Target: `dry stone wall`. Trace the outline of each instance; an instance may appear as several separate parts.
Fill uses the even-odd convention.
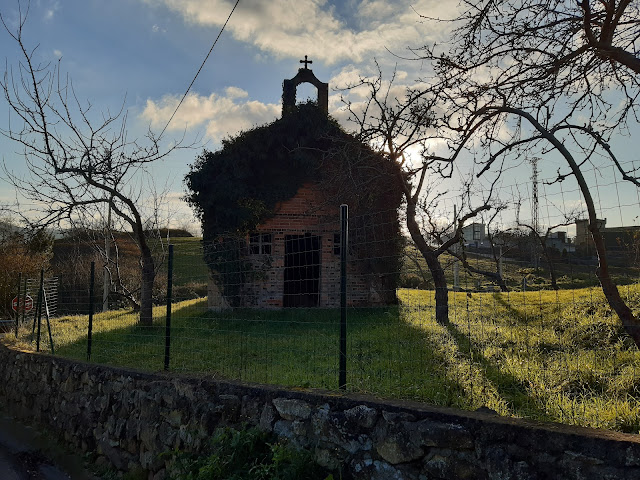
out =
[[[637,436],[589,429],[503,418],[481,412],[465,412],[406,402],[384,402],[365,396],[343,396],[172,375],[152,374],[80,363],[44,355],[20,352],[0,346],[0,400],[2,408],[20,418],[30,420],[56,433],[74,447],[83,451],[98,451],[100,462],[108,462],[123,472],[141,466],[148,471],[151,479],[163,479],[165,465],[160,453],[174,449],[199,451],[217,427],[253,425],[289,439],[293,445],[312,451],[317,461],[328,468],[342,470],[342,478],[427,480],[432,479],[577,479],[640,479],[640,441]]]

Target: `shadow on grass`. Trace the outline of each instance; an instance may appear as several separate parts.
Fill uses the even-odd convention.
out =
[[[468,330],[456,319],[445,327],[435,323],[430,295],[410,292],[399,307],[352,309],[348,310],[347,379],[349,391],[367,393],[386,398],[400,398],[468,409],[486,405],[502,413],[545,420],[567,418],[564,396],[557,405],[552,402],[565,390],[566,375],[557,368],[550,377],[544,373],[552,356],[537,357],[540,350],[522,351],[532,340],[526,332],[535,318],[552,313],[557,304],[539,299],[537,304],[523,301],[521,306],[501,294],[493,294],[493,304],[479,300],[467,316]],[[206,299],[173,304],[170,370],[293,387],[308,387],[338,390],[340,312],[336,309],[234,310],[214,312],[206,310]],[[156,371],[163,370],[165,340],[164,311],[163,307],[155,310],[155,324],[150,327],[138,326],[132,312],[113,312],[97,315],[94,327],[92,362]],[[86,361],[86,317],[56,319],[54,332],[57,354]],[[552,354],[566,353],[561,344]],[[581,403],[570,408],[588,408]],[[489,318],[492,328],[482,323]],[[534,390],[532,385],[540,385],[540,390]],[[550,378],[557,383],[546,383]]]
[[[518,416],[540,419],[551,419],[547,413],[536,405],[536,400],[528,394],[528,387],[526,382],[511,374],[505,372],[495,363],[486,358],[481,349],[475,346],[469,336],[465,334],[454,324],[450,322],[445,327],[456,343],[460,352],[473,364],[478,366],[483,375],[483,380],[489,383],[497,393],[501,399],[505,401],[509,412]]]
[[[349,318],[348,359],[348,382],[353,390],[397,398],[418,400],[445,406],[468,407],[462,385],[448,374],[449,364],[437,347],[437,339],[424,329],[411,324],[407,317],[408,313],[397,307],[370,311],[362,310],[352,311]]]
[[[338,389],[339,325],[340,313],[338,309],[290,309],[275,311],[246,309],[218,312],[206,311],[206,300],[183,307],[174,306],[172,318],[170,371],[204,373],[218,377],[288,386]],[[437,352],[434,342],[426,332],[404,321],[398,307],[368,309],[351,309],[348,316],[348,348],[347,381],[349,390],[396,398],[407,398],[445,405],[465,406],[464,389],[447,375],[447,362]],[[139,326],[130,314],[101,319],[105,325],[96,324],[104,330],[93,333],[91,362],[156,371],[163,369],[165,337],[164,318],[157,315],[152,327]],[[56,354],[82,360],[87,358],[86,330],[74,340],[58,346]]]
[[[516,320],[513,322],[523,326],[529,324],[534,319],[538,317],[535,315],[528,314],[514,307],[510,301],[505,300],[504,295],[500,293],[495,293],[491,296],[493,296],[494,301],[498,303],[502,307],[511,319]]]
[[[434,323],[431,307],[418,304],[411,306],[348,310],[347,379],[349,391],[374,394],[383,397],[411,399],[446,406],[473,408],[484,404],[499,409],[488,400],[482,387],[492,391],[511,413],[540,419],[548,418],[528,393],[526,382],[502,370],[501,366],[486,357],[470,336],[452,322],[445,328]],[[173,305],[170,363],[170,371],[212,375],[216,377],[287,386],[338,389],[339,325],[340,313],[338,309],[298,309],[270,310],[240,309],[218,312],[207,311],[205,300]],[[164,369],[165,328],[163,310],[157,309],[153,326],[148,327],[137,325],[135,316],[126,311],[98,318],[94,327],[91,362],[156,371]],[[72,341],[58,342],[56,354],[81,360],[87,359],[86,329]],[[518,316],[518,321],[528,321],[514,308],[504,303],[509,315]],[[69,321],[57,326],[57,331],[79,327]],[[443,348],[444,336],[448,333],[450,347]],[[475,370],[472,376],[466,373],[468,364]]]

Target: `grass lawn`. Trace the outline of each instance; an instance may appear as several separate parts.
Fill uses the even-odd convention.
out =
[[[524,262],[506,258],[503,262],[503,277],[506,283],[512,291],[522,290],[522,281],[526,276],[527,290],[539,290],[552,289],[547,264],[543,260],[538,269],[532,267],[531,262]],[[599,287],[598,278],[593,274],[597,265],[586,265],[576,264],[577,259],[555,259],[554,264],[559,289],[570,289],[592,287]],[[432,286],[429,271],[425,261],[414,246],[407,246],[402,268],[403,278],[412,277],[416,281],[421,280]],[[497,290],[496,284],[481,276],[471,274],[460,266],[459,271],[459,285],[464,291]],[[610,265],[610,273],[612,278],[617,285],[624,285],[637,283],[640,279],[640,270],[639,266],[630,261],[625,267]],[[468,254],[469,263],[480,270],[495,272],[496,268],[495,262],[487,256],[487,252],[479,255],[471,250]],[[454,281],[454,258],[448,254],[443,254],[441,258],[441,263],[445,271],[448,285],[453,287]]]
[[[202,252],[202,237],[173,237],[170,243],[174,245],[174,264],[173,262],[174,272],[173,281],[175,286],[181,286],[190,283],[206,283],[208,278],[208,269],[204,260]]]
[[[640,353],[621,328],[598,289],[502,293],[450,293],[450,323],[444,327],[433,320],[433,291],[398,290],[399,306],[373,309],[350,309],[348,319],[348,390],[384,397],[411,399],[468,409],[486,406],[502,414],[633,432],[640,431]],[[171,370],[206,374],[218,377],[290,386],[337,389],[338,371],[339,311],[323,309],[291,309],[279,311],[238,310],[217,313],[206,311],[206,299],[196,299],[173,304]],[[95,315],[92,362],[158,371],[163,368],[165,307],[156,307],[154,327],[137,327],[135,314],[128,311],[113,311]],[[56,354],[86,360],[87,316],[53,318],[52,325]],[[31,328],[24,327],[16,340],[11,333],[4,336],[4,343],[32,349]],[[640,285],[623,286],[620,291],[638,315],[640,311]],[[42,350],[49,348],[44,327]]]

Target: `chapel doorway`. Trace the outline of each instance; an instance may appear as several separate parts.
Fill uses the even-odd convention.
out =
[[[320,237],[308,233],[303,235],[285,235],[284,293],[283,300],[284,307],[317,307],[319,303],[320,269]]]

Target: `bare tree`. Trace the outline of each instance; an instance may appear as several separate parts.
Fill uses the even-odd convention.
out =
[[[448,287],[444,269],[440,257],[461,241],[463,224],[483,212],[490,210],[494,183],[487,196],[478,205],[473,207],[468,185],[464,197],[469,201],[458,210],[460,214],[448,225],[439,225],[432,214],[442,194],[433,190],[429,178],[433,175],[443,179],[449,175],[446,171],[446,159],[432,155],[430,151],[430,142],[438,137],[436,119],[432,112],[436,107],[438,100],[430,91],[411,88],[398,90],[394,88],[395,73],[388,82],[384,82],[382,73],[379,68],[377,78],[363,78],[355,85],[350,85],[348,89],[365,87],[368,93],[363,106],[345,101],[351,120],[357,124],[359,137],[400,167],[396,170],[406,203],[405,222],[412,240],[429,268],[435,289],[435,316],[438,323],[445,324],[449,322],[448,303]]]
[[[83,217],[80,222],[75,222],[65,233],[65,243],[71,243],[76,245],[76,249],[73,255],[56,265],[56,270],[65,270],[65,265],[79,263],[86,266],[91,258],[103,267],[103,312],[109,309],[110,299],[120,306],[128,305],[138,312],[141,308],[140,300],[141,284],[141,276],[135,273],[140,268],[137,242],[131,232],[123,231],[122,226],[117,223],[107,227],[98,221],[91,224],[85,223],[89,220]],[[152,228],[145,229],[146,241],[152,253],[155,267],[154,282],[154,298],[161,285],[157,280],[166,255],[166,244],[154,220]]]
[[[548,226],[543,234],[537,227],[529,223],[521,221],[519,215],[516,216],[516,220],[517,226],[523,228],[528,231],[533,242],[539,244],[547,264],[551,287],[555,290],[559,290],[556,271],[555,264],[549,244],[550,235],[559,228],[568,226],[574,223],[577,218],[580,218],[581,213],[578,209],[563,213],[563,219],[557,223]],[[521,204],[519,201],[516,207],[519,209]]]
[[[0,84],[10,109],[9,128],[0,132],[6,137],[20,144],[28,174],[23,177],[13,173],[6,165],[4,169],[7,180],[19,189],[23,197],[36,206],[36,212],[21,211],[23,220],[42,225],[58,225],[89,224],[91,220],[99,217],[107,204],[116,217],[129,228],[138,247],[141,280],[139,293],[140,325],[152,325],[152,292],[156,271],[153,254],[148,239],[144,212],[141,206],[144,200],[145,186],[143,179],[148,166],[169,154],[176,146],[163,151],[159,145],[159,139],[149,132],[144,143],[127,137],[127,113],[121,108],[117,114],[106,113],[94,114],[90,102],[81,102],[76,95],[70,80],[61,73],[60,65],[42,64],[37,59],[37,49],[28,47],[23,37],[23,30],[28,14],[28,5],[25,12],[20,11],[18,26],[15,30],[10,29],[4,17],[0,17],[6,31],[17,45],[22,55],[18,65],[7,69]]]
[[[492,224],[501,211],[506,210],[506,205],[499,203],[494,208],[487,223],[488,237],[493,262],[495,266],[495,270],[491,271],[472,264],[468,258],[465,242],[461,242],[461,249],[450,249],[449,252],[459,260],[467,271],[471,273],[483,276],[497,285],[504,292],[509,292],[501,267],[501,260],[499,251],[494,242],[494,236],[488,233]],[[460,231],[464,225],[460,225]]]
[[[517,162],[536,153],[543,159],[551,151],[565,161],[566,167],[557,171],[556,182],[575,179],[584,199],[589,220],[589,226],[599,261],[596,273],[608,302],[636,344],[640,346],[640,322],[623,300],[610,276],[605,245],[596,217],[596,206],[584,173],[604,158],[608,159],[620,178],[640,187],[639,171],[624,167],[610,147],[611,136],[628,134],[628,121],[638,125],[637,99],[640,91],[640,4],[627,0],[565,2],[561,0],[511,2],[507,0],[490,0],[475,2],[463,0],[463,14],[453,21],[455,27],[450,44],[426,46],[414,51],[421,61],[428,61],[435,71],[435,80],[424,90],[441,99],[441,131],[448,129],[447,139],[451,152],[443,158],[451,163],[472,147],[480,166],[479,177],[493,170],[499,175],[505,162]]]
[[[440,79],[452,84],[464,78],[464,85],[459,85],[459,90],[473,86],[469,99],[476,97],[479,89],[487,89],[482,101],[490,95],[508,105],[542,106],[564,119],[574,118],[577,112],[594,122],[607,119],[599,125],[609,131],[625,125],[630,113],[637,122],[637,101],[640,90],[640,3],[630,0],[578,0],[569,2],[562,0],[524,0],[517,2],[506,0],[461,0],[462,13],[451,21],[453,42],[425,46],[415,51],[421,59],[433,60]],[[425,18],[432,21],[443,20]]]

